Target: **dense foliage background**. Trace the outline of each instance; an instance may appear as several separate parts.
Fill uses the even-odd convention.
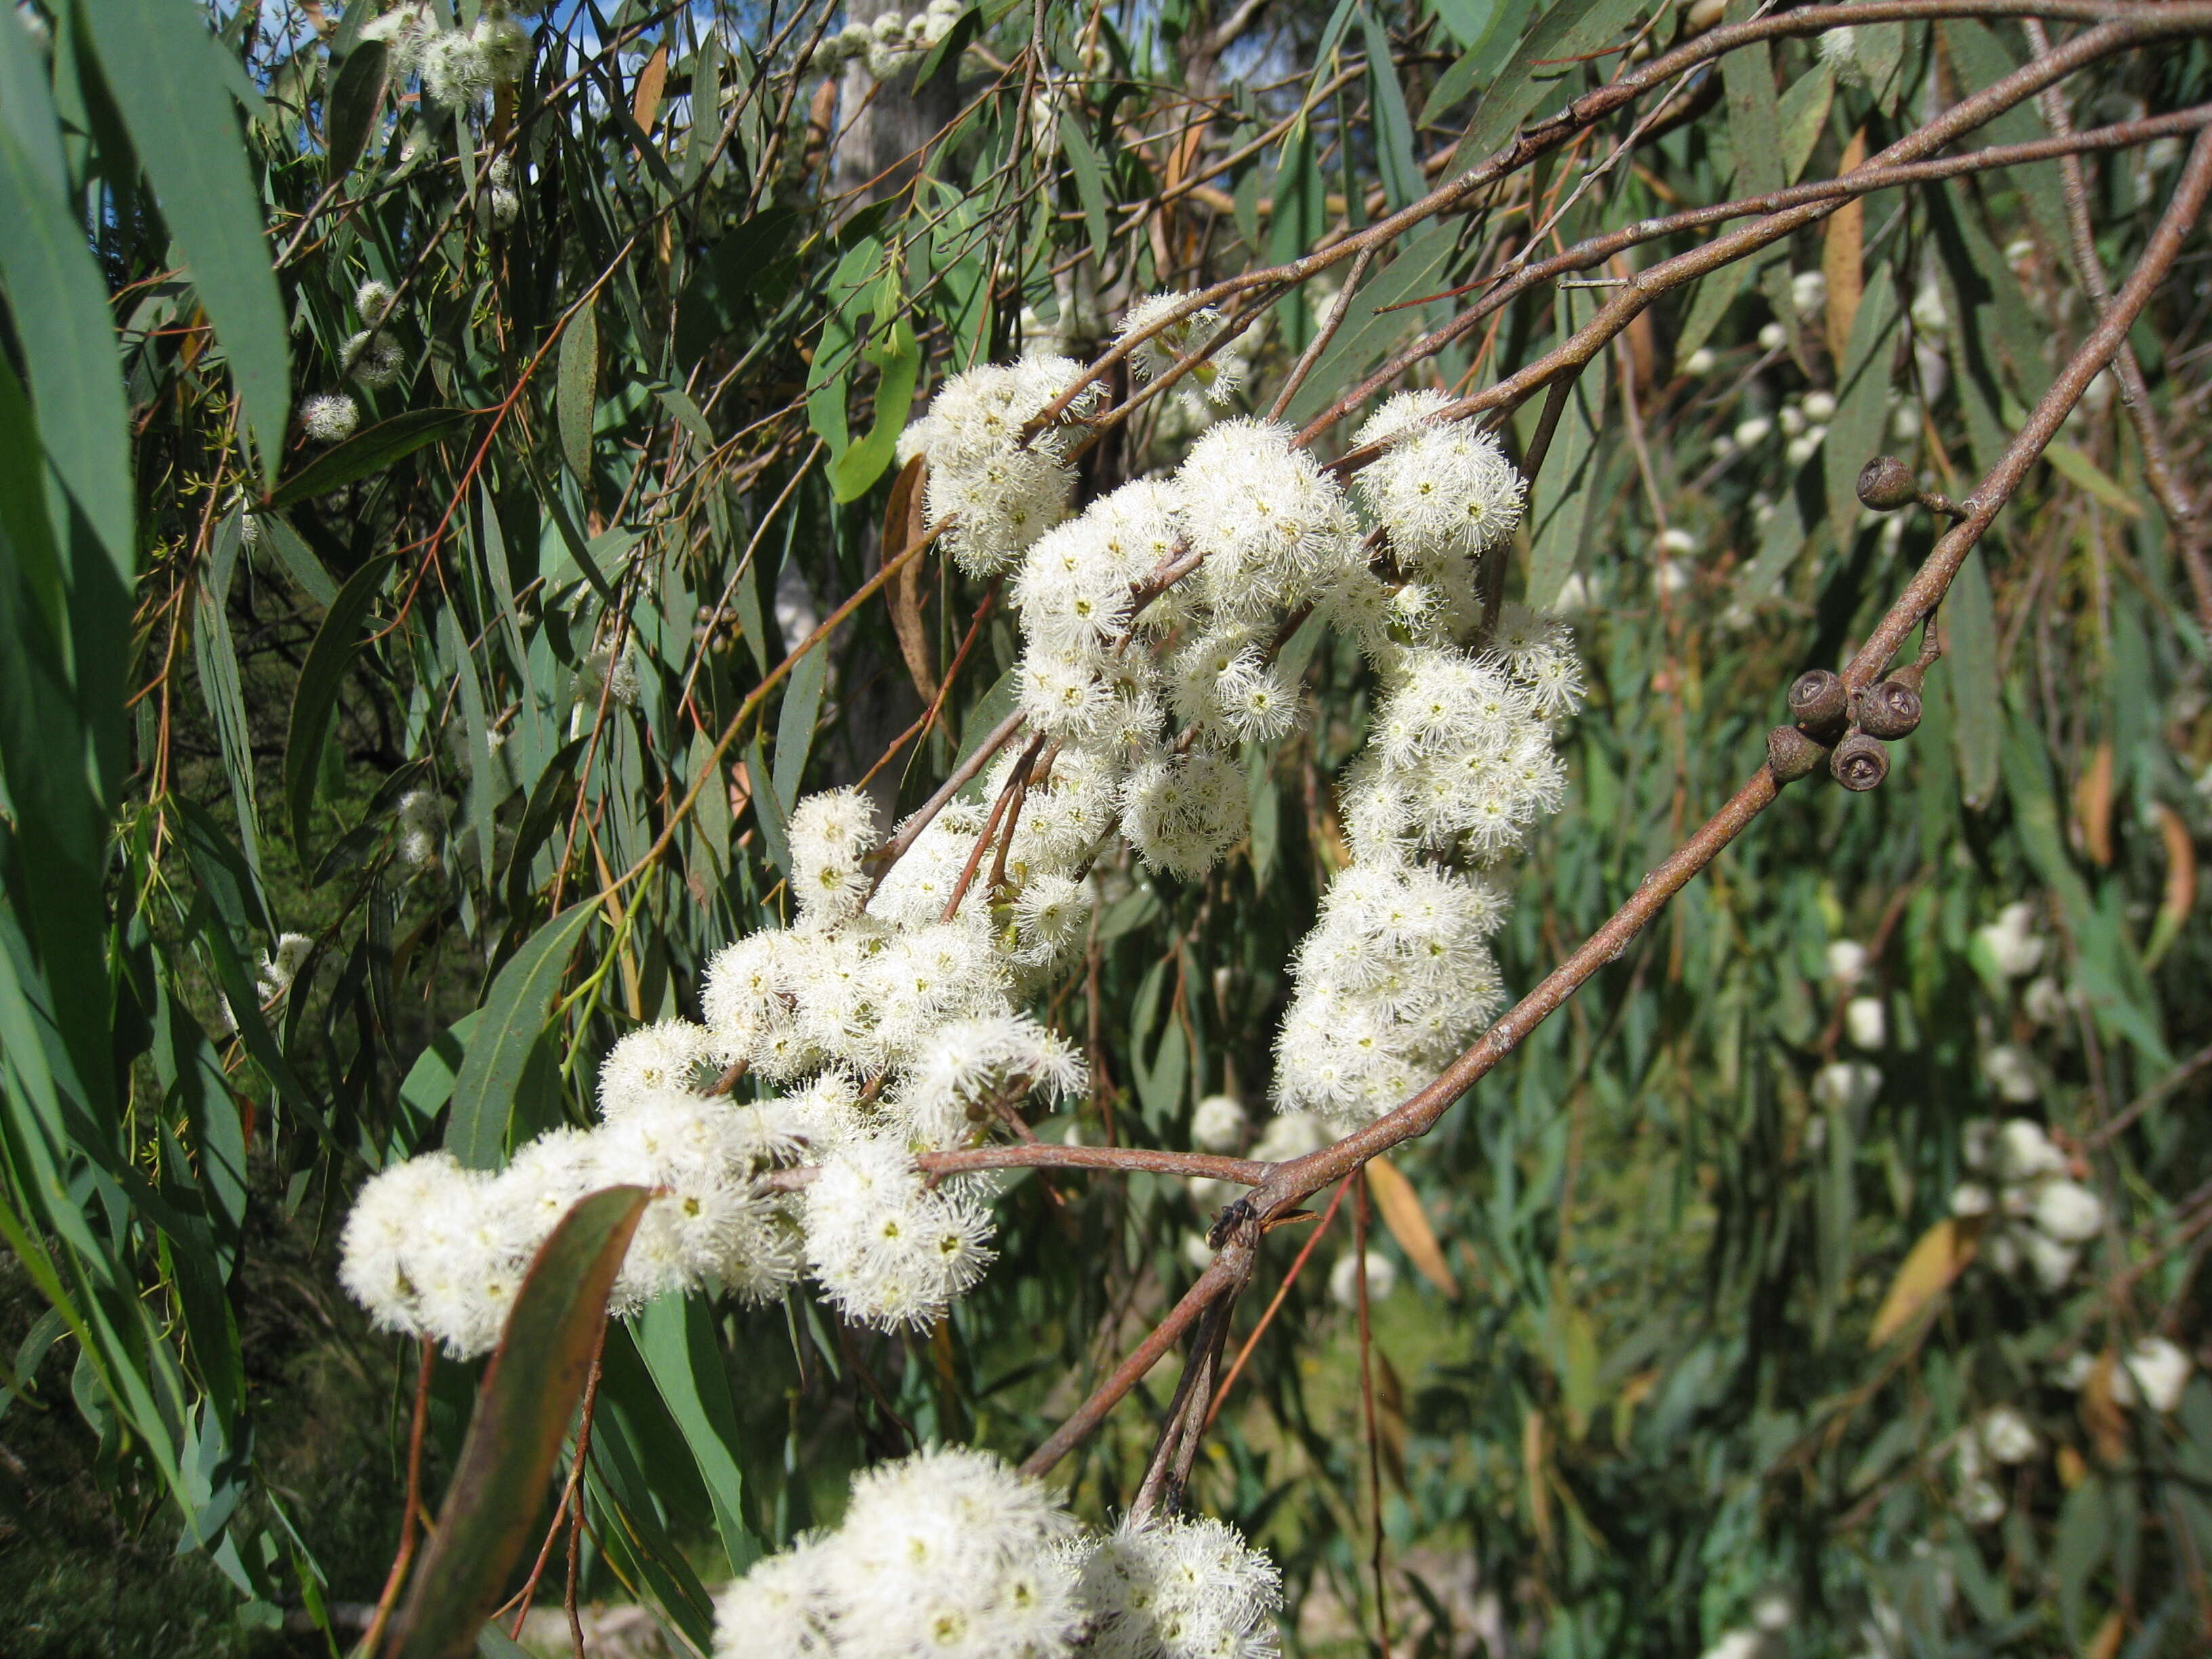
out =
[[[341,1651],[376,1600],[401,1532],[416,1356],[372,1333],[332,1273],[336,1227],[364,1177],[396,1156],[586,1120],[597,1057],[622,1033],[695,1012],[704,959],[783,909],[784,817],[802,789],[863,780],[902,812],[921,802],[1010,708],[1016,639],[996,592],[934,556],[878,580],[905,532],[893,443],[951,373],[1041,346],[1087,360],[1133,299],[1282,264],[1350,238],[1507,143],[1519,126],[1750,7],[1542,0],[976,7],[902,53],[824,47],[876,8],[556,0],[520,74],[457,107],[428,94],[371,27],[377,0],[36,0],[0,22],[0,1645],[15,1654]],[[1282,1564],[1296,1651],[1744,1653],[2200,1651],[2212,1639],[2212,1384],[2194,1375],[2165,1411],[2115,1361],[2154,1334],[2199,1357],[2207,1336],[2212,950],[2198,903],[2197,845],[2212,830],[2203,531],[2212,246],[2193,234],[2130,337],[2148,386],[2151,458],[2111,375],[2100,378],[1954,584],[1920,726],[1882,787],[1792,787],[1662,919],[1323,1224],[1226,1398],[1192,1496]],[[1865,459],[1904,455],[1932,489],[1972,490],[2118,286],[2176,189],[2201,110],[2081,161],[2089,251],[2103,264],[2085,292],[2065,180],[2054,160],[1892,188],[1665,295],[1595,359],[1565,404],[1510,582],[1570,613],[1592,695],[1566,749],[1569,806],[1513,875],[1507,987],[1516,994],[1589,933],[1761,758],[1791,678],[1863,639],[1945,522],[1863,513],[1851,482]],[[854,1467],[933,1438],[1020,1455],[1044,1437],[1195,1275],[1194,1248],[1224,1194],[1149,1176],[1032,1173],[1000,1204],[1002,1261],[923,1336],[842,1329],[805,1297],[744,1312],[703,1297],[609,1330],[580,1547],[584,1601],[643,1606],[631,1643],[704,1645],[707,1595],[761,1551],[835,1516]],[[1847,47],[1783,35],[1692,71],[1360,257],[1361,287],[1286,406],[1305,424],[1420,333],[1472,307],[1505,265],[1663,214],[1830,177],[2041,50],[2017,21],[1959,16],[1859,26]],[[1249,842],[1199,883],[1149,875],[1124,854],[1101,864],[1096,934],[1038,1013],[1087,1048],[1093,1097],[1045,1138],[1182,1148],[1202,1097],[1228,1092],[1263,1127],[1286,960],[1342,859],[1333,782],[1364,738],[1371,686],[1350,644],[1301,633],[1312,719],[1251,767]],[[2102,1202],[2078,1267],[2050,1282],[1990,1247],[2004,1224],[1952,1214],[1977,1119],[2024,1116]],[[1706,230],[1611,252],[1573,282],[1532,283],[1394,382],[1479,390],[1554,347],[1606,300],[1605,283],[1698,244]],[[2205,19],[2062,82],[2084,129],[2187,108],[2212,84]],[[1264,412],[1314,339],[1349,264],[1249,290],[1244,406]],[[1153,1376],[1059,1475],[1094,1516],[1117,1512],[1143,1467],[1175,1374]],[[1110,424],[1082,463],[1084,495],[1170,465],[1209,416],[1171,388]],[[459,1444],[480,1366],[438,1362],[426,1437],[434,1496]],[[1370,1340],[1330,1274],[1374,1199]],[[1231,1340],[1241,1346],[1311,1229],[1275,1235]],[[2034,1449],[1999,1466],[1972,1449],[1999,1406],[2024,1415]],[[1966,143],[2045,137],[2051,111],[2017,102]],[[319,442],[304,401],[343,392],[358,430]],[[355,308],[369,281],[397,291],[382,326]],[[1543,400],[1509,422],[1525,453]]]

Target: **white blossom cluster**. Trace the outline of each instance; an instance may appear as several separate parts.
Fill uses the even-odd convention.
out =
[[[2014,1275],[2030,1272],[2045,1291],[2058,1291],[2075,1276],[2082,1246],[2101,1231],[2106,1215],[2097,1194],[2066,1176],[2067,1159],[2039,1123],[2016,1116],[2001,1123],[1978,1119],[1965,1126],[1962,1157],[1975,1177],[1960,1185],[1952,1194],[1951,1209],[1956,1217],[1984,1218],[1980,1258],[2001,1273]]]
[[[1368,748],[1351,770],[1342,803],[1353,864],[1337,877],[1292,967],[1297,990],[1278,1042],[1277,1099],[1283,1109],[1317,1112],[1341,1128],[1355,1127],[1394,1107],[1430,1079],[1497,1009],[1504,992],[1487,942],[1504,921],[1504,894],[1473,872],[1517,851],[1533,824],[1560,806],[1565,779],[1553,747],[1553,723],[1580,706],[1582,679],[1565,625],[1516,605],[1504,607],[1486,646],[1467,644],[1481,620],[1477,581],[1482,556],[1511,535],[1522,515],[1525,485],[1489,437],[1463,422],[1439,422],[1440,393],[1407,393],[1393,399],[1359,431],[1358,442],[1386,446],[1376,463],[1359,475],[1361,495],[1389,535],[1392,560],[1408,577],[1369,626],[1370,648],[1384,682]]]
[[[1953,1474],[1958,1487],[1958,1510],[1971,1526],[1990,1525],[2002,1517],[2008,1505],[1994,1477],[1994,1470],[2028,1462],[2040,1450],[2041,1441],[2024,1413],[2011,1405],[2000,1405],[1987,1411],[1960,1436],[1953,1452]]]
[[[848,61],[860,63],[872,78],[886,82],[917,67],[925,53],[945,39],[965,9],[960,0],[932,0],[926,9],[904,17],[895,11],[884,12],[868,22],[849,21],[836,33],[828,36],[815,51],[809,66],[831,70]]]
[[[434,101],[453,110],[474,108],[497,87],[515,85],[526,71],[531,54],[530,33],[511,14],[537,9],[534,4],[516,5],[488,0],[472,26],[446,28],[439,9],[422,0],[404,0],[362,26],[360,39],[386,44],[392,76],[396,79],[419,71],[425,93]]]
[[[860,1474],[842,1525],[757,1563],[717,1600],[715,1659],[756,1654],[807,1656],[809,1659],[890,1659],[923,1655],[963,1659],[1053,1659],[1084,1652],[1115,1659],[1261,1659],[1277,1651],[1273,1620],[1280,1605],[1279,1577],[1272,1562],[1222,1522],[1178,1517],[1090,1536],[1046,1490],[984,1452],[939,1448]]]
[[[904,442],[929,460],[928,508],[970,570],[1001,569],[1027,550],[1011,591],[1022,623],[1021,709],[1094,786],[1100,828],[1114,820],[1147,866],[1188,878],[1201,876],[1244,834],[1248,790],[1235,747],[1283,737],[1298,720],[1298,691],[1273,661],[1283,627],[1310,609],[1357,641],[1385,682],[1371,743],[1348,780],[1344,811],[1356,866],[1340,879],[1298,960],[1299,991],[1279,1043],[1279,1105],[1356,1124],[1388,1109],[1447,1059],[1498,1006],[1499,981],[1486,943],[1504,916],[1501,894],[1460,866],[1487,865],[1517,849],[1537,819],[1558,808],[1565,784],[1551,726],[1580,704],[1581,670],[1562,623],[1510,605],[1482,642],[1481,559],[1512,535],[1522,515],[1526,486],[1489,434],[1446,416],[1440,392],[1395,396],[1357,434],[1382,451],[1358,476],[1357,504],[1280,424],[1243,417],[1223,420],[1196,440],[1171,479],[1138,479],[1063,521],[1069,489],[1054,432],[1024,448],[1020,431],[1069,380],[1073,365],[1041,358],[1011,368],[972,371],[949,382]],[[1142,343],[1131,356],[1141,378],[1204,346],[1221,320],[1203,308]],[[1145,300],[1123,319],[1120,337],[1133,340],[1182,302],[1164,294]]]
[[[1064,422],[1022,443],[1024,428],[1071,386],[1081,369],[1071,359],[1037,356],[1008,365],[982,365],[951,378],[938,392],[927,413],[902,433],[896,455],[902,465],[917,453],[929,456],[927,511],[932,522],[952,519],[943,543],[963,569],[979,576],[1006,570],[1065,514],[1074,483],[1064,458],[1067,430]],[[1095,409],[1101,393],[1094,385],[1069,408],[1068,416],[1079,418]]]
[[[571,1202],[594,1188],[629,1182],[656,1189],[615,1291],[618,1311],[668,1293],[706,1287],[757,1300],[777,1295],[805,1269],[849,1318],[884,1326],[931,1323],[991,1260],[988,1177],[972,1175],[927,1185],[912,1153],[968,1145],[1036,1089],[1062,1098],[1086,1086],[1081,1058],[1017,1007],[1083,933],[1088,896],[1064,867],[1097,833],[1074,765],[1034,798],[1042,803],[1017,874],[1023,889],[1004,918],[994,916],[988,882],[972,884],[956,908],[948,901],[981,824],[963,807],[949,810],[924,833],[867,909],[863,860],[879,839],[870,801],[856,791],[830,791],[802,800],[789,823],[797,926],[759,932],[720,951],[708,966],[702,1025],[672,1020],[631,1033],[609,1050],[599,1073],[600,1125],[541,1137],[495,1176],[435,1153],[396,1166],[365,1187],[343,1237],[343,1282],[384,1328],[436,1339],[460,1355],[489,1350],[532,1255]],[[702,1092],[713,1073],[738,1063],[788,1093],[761,1104],[738,1104]],[[771,1191],[762,1178],[775,1166],[817,1165],[812,1182],[797,1197]]]
[[[396,295],[389,285],[374,279],[363,282],[355,295],[352,306],[363,327],[347,339],[339,354],[341,371],[361,386],[374,391],[393,383],[404,368],[404,353],[387,331],[395,311]],[[337,443],[352,435],[358,425],[361,410],[354,396],[343,392],[315,394],[303,400],[297,414],[307,438],[320,443]]]

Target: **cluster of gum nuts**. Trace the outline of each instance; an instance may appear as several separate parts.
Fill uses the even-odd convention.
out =
[[[1815,669],[1798,676],[1789,690],[1789,707],[1793,723],[1774,727],[1768,734],[1768,766],[1778,785],[1808,776],[1825,762],[1832,776],[1848,790],[1869,791],[1885,781],[1891,765],[1885,741],[1904,738],[1916,730],[1923,714],[1921,690],[1928,658],[1855,690],[1833,672]],[[1881,456],[1869,462],[1859,474],[1856,488],[1862,504],[1877,512],[1891,512],[1915,502],[1943,517],[1962,517],[1961,508],[1940,494],[1922,489],[1907,465],[1894,456]]]

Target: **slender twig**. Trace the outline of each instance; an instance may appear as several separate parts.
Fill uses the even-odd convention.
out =
[[[357,1651],[363,1659],[373,1659],[411,1564],[422,1515],[422,1475],[430,1388],[437,1350],[434,1340],[425,1337],[418,1340],[420,1355],[410,1432],[406,1490],[399,1545],[369,1625]]]
[[[1323,322],[1290,373],[1268,411],[1269,421],[1281,420],[1295,395],[1341,326],[1353,297],[1372,258],[1373,248],[1362,248]]]
[[[1243,1203],[1245,1230],[1251,1238],[1314,1191],[1432,1127],[1455,1099],[1498,1065],[1604,965],[1616,959],[1666,904],[1778,798],[1780,786],[1763,763],[1719,811],[1651,872],[1612,916],[1425,1088],[1366,1127],[1323,1149],[1278,1166]],[[1962,504],[1966,515],[1942,538],[1845,670],[1846,684],[1856,689],[1872,679],[1940,600],[1966,555],[1988,528],[2173,264],[2212,187],[2212,130],[2201,133],[2136,271],[1972,495]],[[1091,1398],[1034,1452],[1024,1468],[1040,1474],[1083,1439],[1158,1358],[1205,1301],[1250,1273],[1249,1255],[1235,1261],[1225,1249],[1167,1319]]]

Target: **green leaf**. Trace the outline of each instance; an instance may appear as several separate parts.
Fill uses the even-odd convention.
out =
[[[459,1659],[471,1652],[542,1513],[548,1481],[590,1370],[610,1291],[649,1194],[639,1187],[613,1187],[579,1200],[542,1247],[515,1297],[500,1346],[489,1363],[435,1533],[423,1554],[386,1650],[396,1659]]]
[[[23,30],[0,30],[0,63],[5,63],[9,110],[0,130],[0,213],[8,232],[0,237],[0,278],[16,318],[36,318],[38,325],[15,331],[46,455],[64,491],[96,534],[114,573],[125,589],[135,583],[137,563],[127,410],[104,280],[59,176],[58,118]],[[51,502],[59,545],[67,545],[66,507]]]
[[[669,1296],[649,1304],[636,1320],[636,1346],[672,1418],[684,1436],[709,1496],[731,1571],[741,1574],[763,1552],[762,1542],[745,1523],[742,1505],[744,1481],[738,1452],[743,1442],[729,1380],[708,1310],[693,1297]]]
[[[183,249],[192,282],[222,344],[258,446],[264,477],[273,482],[289,413],[290,374],[284,315],[268,245],[261,198],[246,165],[246,150],[227,87],[227,55],[206,28],[203,9],[190,0],[102,0],[80,9],[115,101],[159,200],[164,219]]]
[[[1355,296],[1341,328],[1293,399],[1286,416],[1294,425],[1308,421],[1375,368],[1389,349],[1421,324],[1423,308],[1392,309],[1402,303],[1449,286],[1446,271],[1456,246],[1456,229],[1449,224],[1431,223],[1407,237],[1398,257]],[[1303,246],[1286,256],[1279,246],[1270,250],[1274,258],[1293,257],[1306,251]],[[1297,305],[1303,316],[1306,301],[1301,295],[1283,302]]]
[[[1729,52],[1721,62],[1729,118],[1729,137],[1735,164],[1731,191],[1737,196],[1767,193],[1784,184],[1784,152],[1771,59],[1767,43],[1755,40]],[[1754,15],[1747,0],[1737,0],[1729,8],[1730,21],[1741,21]]]
[[[1495,22],[1501,9],[1500,0],[1427,0],[1426,9],[1436,16],[1462,48],[1472,49],[1479,46]]]
[[[343,678],[364,639],[363,628],[394,556],[384,555],[368,562],[349,579],[331,605],[304,663],[295,693],[283,763],[286,801],[294,842],[306,857],[314,790],[331,719]]]
[[[1900,313],[1893,278],[1886,264],[1870,271],[1853,322],[1836,389],[1836,408],[1822,453],[1829,520],[1838,546],[1848,552],[1862,509],[1856,495],[1856,475],[1881,448],[1887,422],[1891,366]]]
[[[440,1033],[419,1054],[401,1083],[398,1098],[413,1119],[416,1133],[409,1150],[419,1147],[427,1136],[433,1121],[452,1099],[459,1072],[465,1063],[467,1045],[483,1013],[479,1008],[465,1014]]]
[[[1062,147],[1083,211],[1094,258],[1104,264],[1112,246],[1111,225],[1101,161],[1079,119],[1063,119],[1060,125]]]
[[[1979,810],[1993,800],[1999,778],[2002,725],[1996,618],[1984,556],[1979,547],[1967,553],[1942,606],[1942,626],[1954,715],[1954,741],[1960,769],[1961,795],[1966,805]]]
[[[273,512],[257,516],[260,529],[288,574],[313,603],[327,610],[337,595],[338,585],[322,562],[285,518]]]
[[[1401,210],[1424,194],[1424,180],[1403,92],[1396,70],[1386,27],[1370,5],[1362,4],[1358,15],[1364,39],[1372,100],[1372,126],[1386,199],[1393,210]]]
[[[815,729],[827,684],[830,661],[830,644],[826,639],[799,658],[789,678],[779,715],[773,779],[774,794],[786,818],[795,803],[815,735]]]
[[[588,498],[591,489],[593,428],[597,398],[599,344],[595,301],[586,301],[571,321],[562,339],[558,356],[556,411],[562,453]]]
[[[1603,430],[1607,380],[1601,369],[1579,375],[1561,412],[1542,472],[1538,477],[1531,507],[1531,544],[1526,602],[1539,608],[1548,606],[1574,569],[1585,538],[1591,504],[1599,486],[1600,437]],[[1562,338],[1594,316],[1600,302],[1590,289],[1562,290],[1557,300],[1558,328]]]
[[[491,1169],[501,1164],[509,1116],[532,1051],[546,1025],[548,1006],[562,980],[575,945],[598,909],[592,903],[578,903],[544,926],[501,967],[494,980],[455,1081],[445,1146],[465,1167]]]
[[[1448,111],[1477,88],[1491,82],[1522,29],[1534,0],[1453,0],[1432,5],[1466,50],[1440,78],[1426,100],[1419,122],[1424,127],[1435,125]]]
[[[757,731],[749,741],[747,754],[747,771],[752,804],[765,852],[771,865],[787,875],[791,869],[786,816],[771,779],[771,771]]]
[[[372,425],[321,453],[276,488],[265,502],[272,509],[313,498],[380,472],[417,450],[454,434],[474,418],[471,411],[447,408],[408,411]]]
[[[368,41],[356,46],[334,67],[325,108],[326,179],[336,179],[351,170],[357,163],[372,135],[383,103],[388,80],[388,51],[383,41]]]
[[[1801,175],[1824,128],[1833,95],[1835,83],[1832,71],[1823,64],[1794,81],[1779,100],[1778,115],[1782,143],[1784,182],[1793,185]]]
[[[894,459],[897,442],[910,413],[921,359],[920,343],[904,317],[896,318],[887,335],[865,350],[862,356],[879,369],[873,420],[868,435],[848,448],[829,470],[836,499],[842,503],[855,500],[869,489]]]
[[[1579,64],[1566,63],[1613,43],[1641,9],[1644,0],[1562,0],[1541,11],[1540,21],[1510,56],[1510,66],[1492,83],[1474,112],[1449,172],[1462,171],[1498,149],[1561,82],[1565,70],[1571,84],[1579,86]]]
[[[233,561],[239,549],[241,514],[234,512],[218,529],[213,568],[195,594],[193,647],[203,692],[236,810],[240,840],[247,864],[258,877],[260,865],[258,844],[259,829],[253,784],[253,762],[236,650],[229,631],[226,606]]]
[[[2045,447],[2043,458],[2063,477],[2114,510],[2130,519],[2144,516],[2142,505],[2076,447],[2056,440]]]

